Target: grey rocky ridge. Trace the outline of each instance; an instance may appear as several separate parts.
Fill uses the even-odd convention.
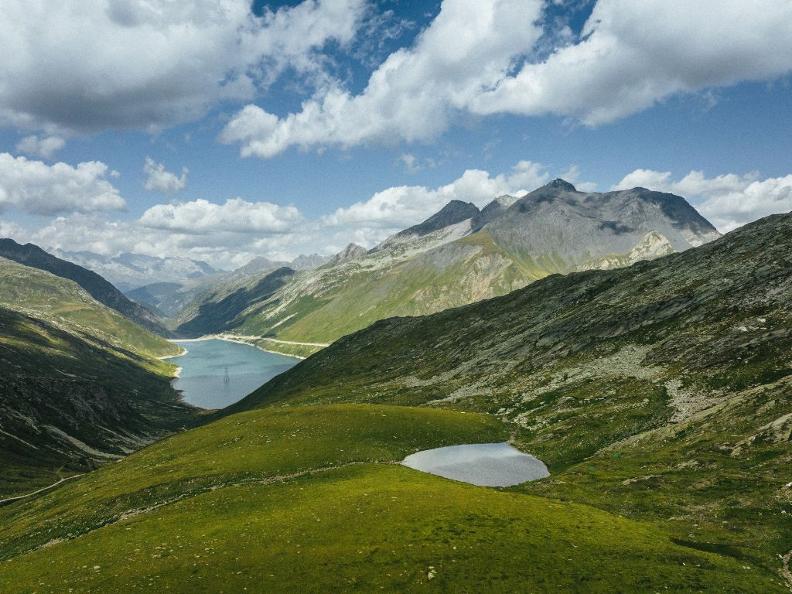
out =
[[[391,316],[422,315],[508,293],[551,274],[623,266],[701,245],[719,237],[720,233],[682,197],[639,188],[601,193],[578,191],[571,183],[558,179],[520,197],[500,196],[481,209],[468,202],[453,200],[425,221],[393,235],[369,251],[351,245],[325,265],[313,270],[300,272],[271,295],[238,310],[234,318],[224,320],[223,330],[254,337],[265,337],[294,342],[329,343],[377,320]],[[194,313],[207,303],[205,299],[191,307]],[[277,342],[268,345],[278,351]],[[181,319],[189,321],[190,313]]]

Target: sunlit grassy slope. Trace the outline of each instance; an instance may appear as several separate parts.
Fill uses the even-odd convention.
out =
[[[526,492],[591,504],[611,512],[663,523],[679,542],[720,551],[763,565],[768,571],[782,572],[784,557],[792,558],[792,316],[792,214],[761,220],[702,247],[624,269],[552,276],[503,297],[425,317],[386,319],[339,341],[280,376],[230,409],[342,401],[447,407],[493,414],[508,423],[516,441],[548,464],[552,478],[521,487]]]
[[[779,579],[749,562],[675,543],[659,525],[631,520],[586,506],[453,482],[392,464],[412,451],[456,443],[500,441],[506,438],[504,427],[491,417],[445,410],[371,405],[335,405],[257,410],[239,414],[165,440],[28,503],[0,509],[0,581],[7,592],[98,592],[142,590],[227,592],[296,591],[443,591],[466,592],[499,591],[688,591],[743,592],[780,591]]]
[[[174,344],[129,320],[114,310],[99,303],[77,284],[49,273],[0,258],[0,306],[44,320],[69,332],[97,342],[101,342],[149,357],[178,354],[179,350]]]

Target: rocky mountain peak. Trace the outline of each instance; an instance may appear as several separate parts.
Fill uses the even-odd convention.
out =
[[[540,188],[540,190],[545,189],[549,189],[566,192],[578,192],[574,185],[561,178],[557,178]]]
[[[360,245],[354,243],[350,243],[341,251],[332,258],[331,263],[336,264],[360,258],[366,255],[368,250]]]
[[[466,220],[475,218],[479,215],[480,211],[473,203],[456,200],[451,200],[439,211],[421,223],[400,232],[397,236],[402,236],[415,235],[422,236]]]

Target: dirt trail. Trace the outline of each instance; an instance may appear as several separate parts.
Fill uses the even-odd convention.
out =
[[[50,485],[44,487],[32,492],[22,495],[12,497],[0,500],[0,506],[12,503],[19,500],[24,499],[49,490],[57,486],[66,481],[83,476],[83,474],[78,474],[63,478],[56,482]]]

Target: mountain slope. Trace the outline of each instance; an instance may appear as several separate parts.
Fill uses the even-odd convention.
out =
[[[502,441],[507,434],[497,421],[484,415],[406,407],[359,405],[336,405],[260,410],[239,414],[173,437],[32,500],[0,509],[0,580],[14,592],[60,590],[64,582],[81,591],[184,590],[186,582],[202,591],[345,592],[468,591],[595,592],[634,591],[781,592],[780,579],[750,561],[677,543],[662,526],[631,520],[587,506],[449,481],[392,463],[417,450],[458,443]]]
[[[186,304],[189,300],[188,296],[182,299],[178,298],[185,293],[185,289],[182,284],[173,282],[158,282],[142,286],[127,292],[126,294],[131,300],[144,306],[162,318],[177,314]]]
[[[487,224],[486,228],[495,243],[508,252],[518,257],[538,259],[539,255],[552,260],[558,273],[590,268],[597,260],[617,254],[626,254],[652,233],[665,238],[674,251],[681,251],[716,239],[719,235],[715,228],[681,197],[640,188],[599,194],[578,192],[573,186],[562,180],[555,181],[528,194],[509,207],[505,214]]]
[[[357,253],[354,259],[340,259],[314,271],[300,274],[270,298],[247,308],[238,315],[233,331],[250,336],[265,336],[286,341],[328,343],[386,317],[423,315],[505,294],[551,274],[621,266],[701,245],[719,236],[718,232],[681,197],[639,189],[601,194],[579,192],[564,180],[557,180],[521,198],[501,196],[480,211],[472,204],[454,200],[423,223],[396,234],[366,254]]]
[[[135,324],[97,301],[75,283],[43,271],[0,258],[0,458],[4,470],[0,485],[0,494],[16,493],[57,479],[61,470],[65,474],[83,471],[135,449],[192,420],[194,414],[190,408],[180,404],[169,382],[173,367],[157,359],[179,352],[175,345]]]
[[[758,221],[702,247],[620,269],[552,276],[506,296],[425,317],[387,319],[341,340],[273,380],[226,412],[264,405],[357,401],[446,406],[494,413],[512,426],[516,440],[547,463],[553,478],[523,488],[549,496],[591,503],[610,511],[667,523],[681,540],[706,550],[724,550],[779,571],[778,556],[792,550],[792,494],[786,470],[792,463],[792,323],[792,214]]]
[[[167,331],[156,316],[140,305],[131,301],[110,283],[94,272],[72,263],[54,256],[32,244],[21,245],[10,239],[0,239],[0,257],[8,259],[30,267],[40,269],[62,278],[74,281],[99,302],[117,311],[126,317],[156,333],[166,335]]]

